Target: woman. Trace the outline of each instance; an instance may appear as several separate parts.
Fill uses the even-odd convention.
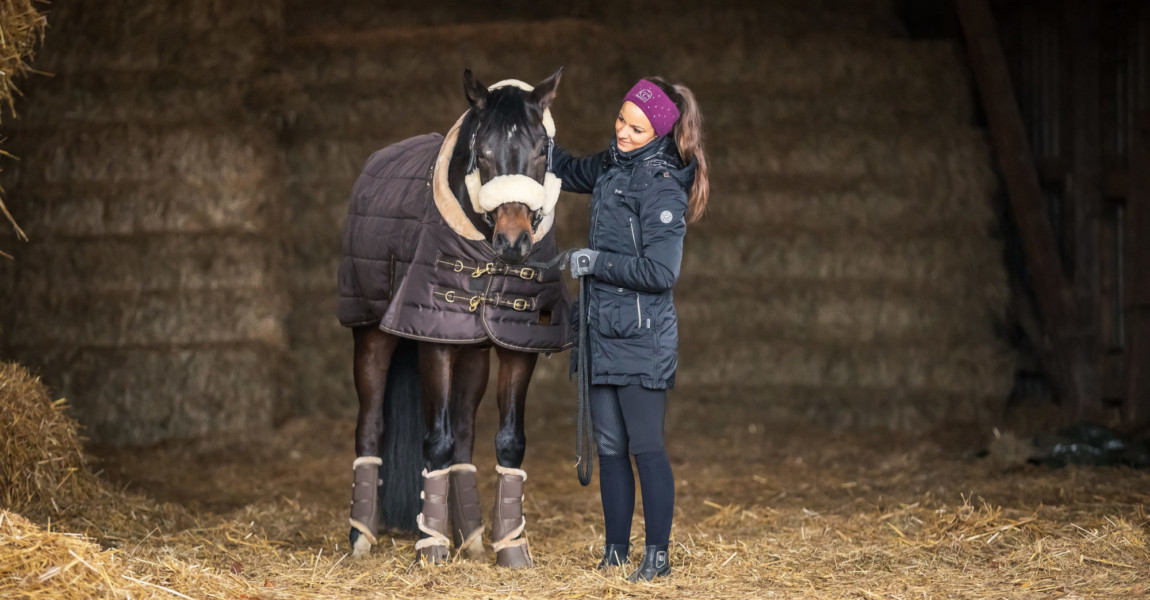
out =
[[[601,494],[607,539],[599,569],[627,562],[635,489],[630,456],[634,456],[642,491],[646,530],[645,550],[639,567],[627,578],[633,581],[649,580],[670,574],[668,548],[674,503],[674,479],[662,440],[667,390],[673,386],[677,361],[677,319],[671,291],[679,275],[686,224],[702,217],[709,195],[707,165],[702,146],[702,118],[690,89],[655,78],[640,80],[626,95],[615,122],[615,137],[606,151],[577,159],[558,148],[554,171],[567,191],[592,194],[589,248],[577,250],[571,257],[572,277],[588,277],[591,291],[588,316],[592,390],[590,400],[599,456]]]

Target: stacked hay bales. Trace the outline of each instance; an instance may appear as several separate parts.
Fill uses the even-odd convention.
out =
[[[681,389],[720,401],[732,399],[761,403],[765,418],[851,427],[912,428],[985,419],[1009,391],[1012,375],[1010,351],[992,330],[1009,298],[999,242],[992,238],[994,178],[984,134],[973,126],[970,89],[960,57],[949,43],[913,41],[866,33],[760,36],[744,31],[702,31],[634,58],[648,72],[660,72],[695,89],[708,124],[714,201],[706,219],[688,233],[682,279],[676,295],[682,322]]]
[[[20,93],[16,85],[15,80],[25,75],[29,69],[28,63],[42,39],[46,20],[43,14],[38,11],[31,0],[3,0],[0,4],[0,39],[0,114],[6,109],[14,115],[14,100]],[[18,237],[23,238],[23,232],[10,214],[0,193],[0,214],[15,230]],[[11,257],[0,248],[0,256]]]
[[[285,218],[281,163],[273,127],[261,124],[250,103],[267,104],[254,84],[273,65],[282,31],[280,0],[248,2],[117,2],[55,2],[51,19],[54,31],[35,66],[55,76],[32,88],[25,118],[7,131],[23,161],[5,180],[14,212],[32,239],[0,279],[0,348],[8,355],[41,369],[50,384],[74,401],[77,415],[95,442],[114,444],[140,443],[219,432],[240,432],[269,425],[284,385],[286,295],[280,237]]]
[[[311,21],[311,15],[302,4],[299,11],[288,10],[288,30],[299,32],[289,40],[288,70],[296,76],[301,96],[290,103],[299,109],[288,137],[289,188],[294,217],[289,230],[293,260],[290,282],[293,307],[289,322],[294,371],[299,375],[295,406],[301,412],[323,411],[347,413],[356,406],[351,376],[352,338],[333,316],[337,294],[335,278],[341,250],[341,233],[350,189],[366,158],[379,148],[417,134],[446,131],[468,107],[462,88],[462,71],[467,66],[487,85],[509,77],[536,83],[563,65],[564,72],[554,110],[560,144],[577,144],[584,151],[606,144],[615,99],[626,82],[625,67],[603,27],[585,21],[563,20],[518,24],[501,23],[445,24],[362,30],[329,26],[307,30],[295,20]],[[586,200],[571,196],[560,200],[561,234],[570,232],[572,239],[560,238],[561,248],[577,243],[579,232],[586,229]],[[566,367],[566,360],[541,361],[541,369],[554,362]],[[572,216],[582,220],[583,226],[567,226]],[[436,19],[435,11],[425,11],[424,18]]]
[[[90,500],[100,487],[89,469],[76,422],[67,412],[65,400],[53,400],[44,384],[24,367],[13,363],[0,363],[0,507],[27,515],[31,518],[59,517],[59,512],[74,509],[76,504]]]

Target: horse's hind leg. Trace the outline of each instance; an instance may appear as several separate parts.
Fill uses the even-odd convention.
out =
[[[536,354],[510,351],[501,348],[497,351],[499,356],[498,395],[500,415],[500,426],[495,439],[498,476],[492,522],[492,536],[497,565],[512,568],[524,568],[534,566],[524,534],[526,522],[523,512],[523,491],[526,474],[521,468],[525,452],[524,412],[527,389],[537,358]]]
[[[425,429],[422,509],[417,519],[417,526],[425,536],[415,544],[419,559],[428,563],[438,563],[447,560],[451,541],[447,500],[449,485],[450,468],[454,452],[454,439],[451,424],[450,399],[453,367],[459,347],[442,344],[420,343],[419,348],[419,366]]]
[[[353,374],[359,405],[355,438],[356,459],[353,464],[354,476],[350,519],[351,529],[349,537],[354,557],[366,554],[377,541],[379,522],[379,468],[382,463],[379,446],[384,424],[382,413],[389,365],[398,339],[373,327],[361,327],[353,330],[354,346]]]
[[[453,461],[450,471],[450,482],[448,494],[452,539],[456,549],[470,559],[477,560],[483,557],[484,551],[482,538],[483,529],[476,472],[472,459],[476,411],[481,401],[487,385],[490,365],[490,349],[486,347],[477,348],[465,347],[459,350],[453,371],[451,398],[451,424],[455,439]]]

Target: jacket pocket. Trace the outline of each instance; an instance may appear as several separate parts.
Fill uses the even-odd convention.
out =
[[[596,284],[598,299],[598,329],[604,337],[622,339],[639,337],[644,331],[644,320],[643,308],[638,294],[616,286],[610,287],[603,284]]]

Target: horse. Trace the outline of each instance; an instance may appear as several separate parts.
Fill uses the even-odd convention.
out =
[[[462,79],[469,108],[445,136],[432,134],[401,141],[372,154],[355,184],[344,231],[338,312],[341,324],[351,329],[354,345],[353,376],[358,402],[349,540],[355,556],[365,556],[378,541],[380,527],[420,531],[415,560],[433,565],[450,559],[450,545],[469,559],[484,556],[482,520],[473,455],[475,415],[487,386],[492,348],[498,359],[497,393],[500,426],[495,436],[496,488],[491,537],[497,565],[512,568],[532,567],[522,511],[525,455],[524,410],[528,386],[539,354],[570,348],[570,301],[561,280],[560,258],[551,229],[560,182],[550,171],[554,131],[550,110],[563,68],[533,87],[514,79],[484,87],[467,68]]]

